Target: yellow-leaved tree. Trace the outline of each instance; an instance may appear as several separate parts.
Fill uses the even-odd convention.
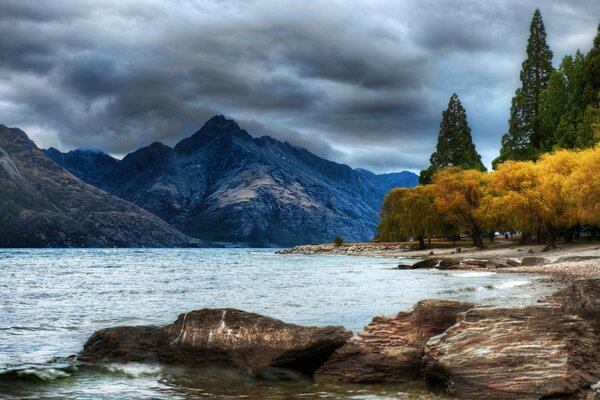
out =
[[[380,239],[385,241],[396,240],[403,238],[412,237],[418,240],[420,250],[425,247],[424,237],[431,237],[437,234],[441,231],[443,224],[441,217],[436,211],[433,193],[429,185],[424,185],[409,189],[403,188],[397,188],[392,190],[385,198],[382,210],[379,228]]]
[[[479,249],[484,248],[481,236],[484,223],[480,209],[487,177],[486,173],[476,170],[464,170],[454,167],[450,167],[441,170],[434,176],[432,185],[429,190],[433,191],[435,199],[434,201],[436,209],[445,222],[455,227],[460,231],[470,234],[474,241],[475,246]]]

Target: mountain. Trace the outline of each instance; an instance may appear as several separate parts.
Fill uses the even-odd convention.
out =
[[[83,182],[55,164],[21,130],[0,125],[0,247],[163,247],[196,245],[196,241],[178,231],[151,213]]]
[[[97,168],[98,163],[66,162],[64,157],[52,156],[55,161],[73,174],[106,191],[149,210],[185,233],[204,241],[285,246],[305,243],[328,242],[338,235],[349,241],[367,241],[375,234],[378,215],[383,197],[393,186],[416,186],[419,177],[409,172],[377,175],[365,170],[354,170],[348,166],[323,159],[306,150],[267,136],[254,138],[233,121],[219,115],[210,119],[201,129],[172,148],[157,142],[132,152],[111,167]],[[90,169],[81,169],[81,165],[89,165]]]
[[[118,160],[107,154],[101,151],[97,150],[79,149],[73,150],[67,153],[63,153],[52,147],[44,151],[49,158],[82,180],[88,183],[93,184],[100,175],[105,171],[115,166],[118,162]]]

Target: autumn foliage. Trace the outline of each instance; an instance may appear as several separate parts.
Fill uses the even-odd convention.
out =
[[[497,171],[489,173],[473,170],[463,170],[453,167],[443,169],[436,173],[431,184],[409,189],[393,189],[384,200],[379,227],[379,239],[385,241],[393,241],[411,237],[418,239],[422,245],[424,237],[446,236],[453,231],[472,236],[477,247],[483,247],[481,238],[483,232],[516,230],[530,233],[539,232],[551,249],[558,237],[565,234],[576,225],[600,225],[600,146],[592,149],[577,151],[561,150],[543,155],[538,161],[508,161],[500,165]]]

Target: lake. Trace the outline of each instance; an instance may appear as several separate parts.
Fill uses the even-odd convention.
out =
[[[218,398],[333,398],[337,399],[444,398],[418,385],[404,386],[377,385],[321,386],[306,380],[291,382],[257,381],[244,372],[170,367],[142,364],[86,366],[67,362],[60,358],[79,352],[87,338],[96,330],[119,325],[167,324],[173,322],[180,313],[203,308],[233,307],[304,325],[342,325],[356,332],[377,315],[387,315],[410,309],[415,302],[427,298],[441,298],[495,304],[530,304],[551,290],[539,276],[486,272],[425,270],[409,271],[392,269],[398,264],[412,260],[383,257],[278,255],[271,249],[0,249],[0,398],[65,399],[112,399],[135,398],[175,399]]]

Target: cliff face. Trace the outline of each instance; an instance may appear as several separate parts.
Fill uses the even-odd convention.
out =
[[[84,183],[52,162],[21,130],[0,125],[0,247],[85,247],[99,246],[140,247],[185,246],[192,245],[196,242],[170,226],[152,214],[136,206]]]
[[[208,121],[197,133],[179,142],[173,149],[158,142],[133,152],[110,168],[84,171],[78,170],[54,157],[55,161],[74,174],[106,191],[145,208],[191,236],[214,242],[234,242],[257,245],[293,245],[302,243],[329,242],[338,234],[348,241],[367,241],[375,234],[379,211],[383,197],[394,186],[415,186],[418,179],[416,175],[409,172],[395,174],[377,175],[364,170],[358,170],[320,158],[303,149],[267,137],[253,138],[233,121],[217,115]]]

